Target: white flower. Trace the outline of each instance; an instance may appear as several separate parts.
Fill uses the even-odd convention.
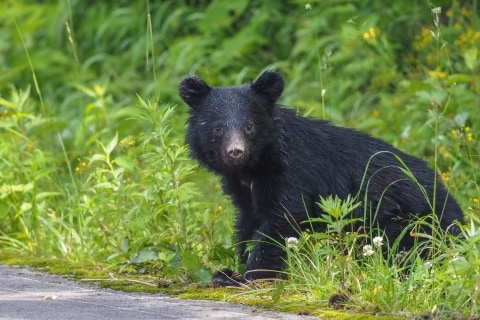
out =
[[[435,14],[440,14],[441,12],[441,7],[435,7],[431,9],[432,13]]]
[[[365,245],[363,248],[363,256],[370,256],[374,254],[374,251],[372,246],[370,245]]]
[[[383,238],[380,236],[376,236],[378,237],[374,237],[372,241],[374,246],[375,247],[377,248],[383,245]]]
[[[298,244],[298,239],[295,237],[288,237],[286,240],[288,248],[295,249],[297,248]]]
[[[312,8],[311,4],[309,3],[308,2],[305,6],[306,11],[307,10],[311,10]]]

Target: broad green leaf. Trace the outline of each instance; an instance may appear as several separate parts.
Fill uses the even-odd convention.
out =
[[[118,143],[118,133],[116,133],[114,137],[109,143],[106,148],[106,150],[107,154],[111,154],[113,150],[117,147]]]
[[[477,63],[478,51],[477,47],[472,47],[465,52],[463,56],[466,64],[467,68],[473,71],[475,68]]]
[[[139,263],[143,263],[149,261],[157,261],[158,259],[158,255],[157,251],[153,250],[141,250],[141,251],[137,253],[131,261],[131,263],[137,264]]]

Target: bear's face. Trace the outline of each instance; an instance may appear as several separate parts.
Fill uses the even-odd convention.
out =
[[[183,79],[180,85],[180,96],[190,107],[190,118],[188,122],[187,140],[193,156],[212,170],[222,173],[240,170],[246,167],[255,167],[274,137],[275,127],[274,115],[275,111],[275,103],[283,91],[283,79],[280,74],[272,72],[265,72],[253,83],[240,86],[221,88],[211,87],[198,77],[190,76]]]

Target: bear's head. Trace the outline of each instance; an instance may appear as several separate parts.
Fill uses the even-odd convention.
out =
[[[267,71],[262,74],[252,83],[238,86],[218,88],[210,86],[201,79],[195,76],[187,76],[181,82],[179,87],[180,97],[190,106],[190,113],[186,141],[190,148],[192,156],[212,170],[220,173],[224,173],[257,167],[262,158],[272,147],[279,134],[276,128],[276,119],[277,109],[276,102],[282,93],[284,86],[284,79],[278,72]]]

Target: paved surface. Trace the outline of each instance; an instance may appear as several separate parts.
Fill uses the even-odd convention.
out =
[[[74,319],[87,320],[102,319],[180,319],[184,320],[195,319],[250,319],[254,320],[275,319],[309,320],[318,318],[268,311],[261,309],[219,302],[188,300],[172,298],[162,294],[129,293],[99,288],[95,286],[76,283],[65,279],[61,277],[38,272],[33,272],[25,268],[9,267],[0,265],[0,320],[20,320],[33,319],[37,320]]]

